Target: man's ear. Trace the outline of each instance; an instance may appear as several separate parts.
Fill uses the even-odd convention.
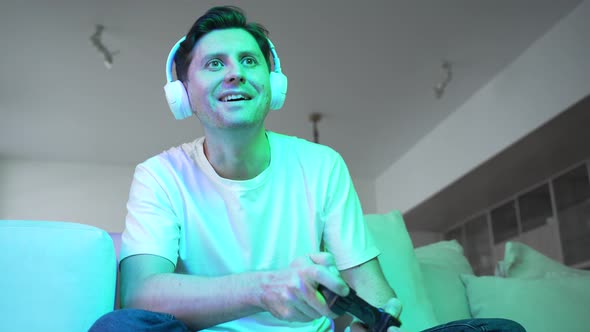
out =
[[[188,89],[188,78],[186,78],[185,81],[181,81],[184,87],[186,94],[188,103],[192,113],[196,115],[196,111],[197,110],[193,109],[192,103],[191,96]]]

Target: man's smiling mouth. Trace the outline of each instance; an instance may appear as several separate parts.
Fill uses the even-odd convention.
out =
[[[227,95],[220,98],[219,100],[222,102],[234,102],[238,101],[251,100],[252,98],[248,96],[240,94],[230,94],[232,95]]]

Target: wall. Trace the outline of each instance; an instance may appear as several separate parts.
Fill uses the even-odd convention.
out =
[[[585,1],[559,22],[512,63],[480,90],[377,178],[376,183],[377,212],[382,213],[395,209],[406,212],[444,188],[544,123],[548,121],[590,92],[590,40],[587,35],[590,30],[590,1]],[[455,79],[460,79],[459,73]]]
[[[361,202],[362,207],[365,214],[374,213],[376,212],[377,203],[376,202],[376,192],[375,183],[372,181],[353,179],[353,182],[358,195]]]
[[[416,231],[408,230],[411,239],[413,244],[415,248],[443,240],[443,235],[442,233],[422,231]]]
[[[1,160],[0,165],[0,219],[64,220],[97,226],[111,232],[123,231],[126,208],[125,208],[134,168],[117,166],[67,163],[56,163],[25,161],[11,161]]]
[[[112,232],[119,232],[123,230],[129,189],[133,175],[134,167],[88,164],[0,160],[0,219],[24,219],[72,221],[96,226]],[[374,182],[357,180],[354,183],[364,209],[365,213],[374,213],[376,206]]]

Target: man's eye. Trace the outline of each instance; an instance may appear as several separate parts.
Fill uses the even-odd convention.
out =
[[[251,57],[245,57],[242,61],[242,63],[248,66],[253,66],[259,63],[257,61],[255,58]]]
[[[205,67],[209,69],[214,69],[212,70],[219,69],[223,66],[223,65],[221,61],[217,59],[214,59],[207,62]]]

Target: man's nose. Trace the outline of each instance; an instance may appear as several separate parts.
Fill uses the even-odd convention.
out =
[[[239,66],[235,66],[231,67],[226,75],[225,80],[227,83],[240,84],[245,82],[245,77],[242,68]]]

